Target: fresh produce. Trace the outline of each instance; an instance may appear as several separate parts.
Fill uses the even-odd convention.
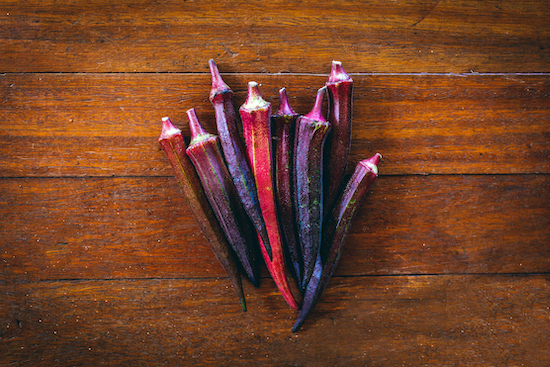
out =
[[[193,108],[187,112],[191,133],[191,141],[186,151],[196,169],[206,196],[227,238],[250,280],[255,286],[259,286],[259,276],[255,253],[256,244],[255,237],[256,233],[239,200],[232,180],[224,161],[218,137],[205,131],[202,127]]]
[[[293,205],[293,195],[292,191],[294,176],[293,172],[294,168],[294,140],[296,121],[299,115],[291,107],[288,100],[285,88],[281,88],[279,92],[280,101],[278,110],[275,114],[271,116],[271,121],[274,131],[275,169],[276,195],[280,221],[281,230],[293,273],[299,286],[301,287],[303,275],[303,262],[297,236],[296,221]]]
[[[221,145],[226,163],[238,193],[240,199],[246,212],[250,218],[263,243],[270,258],[272,257],[272,252],[266,228],[259,205],[255,181],[248,163],[243,145],[237,129],[236,116],[232,101],[233,93],[227,84],[223,81],[216,64],[213,59],[209,59],[209,66],[211,74],[212,84],[210,95],[210,100],[215,112],[218,135]]]
[[[372,185],[378,176],[378,166],[380,161],[381,155],[377,153],[372,157],[368,159],[360,161],[357,165],[355,170],[343,192],[337,201],[325,227],[323,235],[323,246],[319,254],[312,277],[306,288],[303,303],[296,322],[292,330],[296,332],[304,322],[307,316],[319,299],[334,271],[340,257],[342,246],[358,207],[367,192],[368,188]]]
[[[292,331],[297,332],[320,298],[335,270],[348,232],[362,200],[378,176],[378,167],[381,157],[379,153],[358,163],[353,174],[348,180],[345,175],[351,145],[353,81],[343,68],[341,62],[333,61],[328,82],[318,90],[312,111],[302,116],[290,108],[285,87],[279,90],[280,106],[272,116],[271,104],[262,98],[257,82],[249,82],[246,101],[242,104],[237,115],[233,106],[233,91],[223,80],[213,59],[209,61],[212,84],[210,99],[215,112],[218,136],[208,133],[202,128],[193,109],[186,111],[190,122],[191,142],[187,149],[180,132],[167,119],[163,119],[163,130],[159,139],[174,169],[175,174],[205,235],[209,238],[213,249],[227,271],[245,310],[246,306],[236,258],[255,287],[259,284],[259,272],[256,256],[258,246],[270,274],[289,307],[299,311]],[[288,279],[290,272],[296,278],[297,287],[292,288]],[[328,93],[328,114],[324,115],[323,104]],[[239,115],[242,123],[243,144],[237,124]],[[300,295],[301,309],[294,294]]]
[[[181,131],[172,124],[168,117],[162,118],[162,131],[158,140],[168,159],[172,167],[175,176],[182,190],[188,205],[204,235],[208,239],[212,249],[222,266],[227,273],[232,284],[237,293],[243,311],[246,311],[246,304],[242,286],[241,277],[238,268],[238,263],[209,204],[192,163],[186,153],[186,145],[182,135]]]
[[[261,248],[268,270],[287,303],[292,308],[297,310],[299,307],[293,295],[287,278],[284,251],[277,213],[275,194],[275,187],[273,181],[273,159],[271,129],[271,104],[262,98],[256,82],[248,82],[248,95],[246,100],[239,110],[243,126],[243,134],[245,139],[246,149],[258,191],[259,204],[265,221],[272,251],[272,258],[270,259],[262,245]]]
[[[340,191],[344,184],[344,176],[348,161],[348,158],[351,145],[352,121],[352,112],[353,80],[344,70],[340,61],[333,61],[330,75],[326,83],[329,93],[329,119],[332,129],[327,140],[326,153],[327,160],[326,165],[325,179],[326,185],[325,208],[327,213],[330,213],[331,209],[339,195]]]
[[[303,258],[303,275],[301,287],[305,288],[313,272],[317,256],[321,245],[323,212],[323,150],[326,137],[330,129],[330,123],[323,118],[322,109],[326,88],[324,87],[318,90],[316,100],[313,108],[307,115],[299,117],[296,124],[294,166],[294,177],[295,186],[294,195],[296,218],[300,247]]]

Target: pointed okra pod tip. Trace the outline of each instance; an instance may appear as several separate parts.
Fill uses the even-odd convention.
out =
[[[289,103],[286,91],[286,88],[281,88],[279,91],[280,102],[279,103],[279,107],[277,111],[276,115],[282,116],[287,115],[295,115],[296,113],[291,107]]]
[[[371,171],[377,176],[378,176],[378,169],[379,163],[382,157],[381,153],[376,153],[375,155],[370,158],[360,161],[360,164],[366,168],[367,169]]]
[[[306,117],[316,121],[320,121],[325,122],[326,120],[323,115],[322,110],[324,98],[326,90],[326,87],[321,87],[317,92],[317,94],[314,106],[310,112],[306,115],[305,114]]]
[[[209,66],[211,75],[212,83],[212,88],[210,94],[210,98],[211,102],[217,95],[224,93],[233,93],[229,86],[225,83],[220,74],[217,66],[214,60],[210,58],[209,62]]]
[[[173,125],[168,117],[163,117],[162,120],[162,130],[160,136],[158,140],[161,141],[168,139],[173,136],[181,133],[181,130],[176,127]]]
[[[336,83],[346,81],[350,81],[352,80],[350,76],[345,72],[340,61],[332,61],[331,73],[328,79],[328,83]]]
[[[245,102],[241,107],[242,109],[250,111],[252,110],[265,109],[270,106],[270,103],[264,100],[260,94],[259,87],[258,83],[254,81],[250,81],[248,84],[248,93],[247,98]]]
[[[191,135],[191,141],[190,145],[195,144],[212,136],[212,134],[210,134],[204,130],[199,121],[194,108],[192,108],[188,110],[187,109],[186,113],[189,119],[189,123]]]

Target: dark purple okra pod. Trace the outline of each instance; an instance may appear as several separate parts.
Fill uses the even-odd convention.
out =
[[[227,273],[238,295],[243,311],[246,311],[246,305],[237,261],[233,252],[211,208],[205,195],[199,178],[192,163],[186,153],[186,146],[181,131],[175,127],[167,117],[163,118],[162,132],[159,138],[159,142],[165,153],[171,165],[177,180],[182,190],[189,207],[204,235],[208,240],[214,253],[222,266]]]
[[[256,240],[256,233],[240,202],[232,179],[224,161],[218,137],[205,131],[200,124],[193,108],[187,111],[191,133],[191,142],[186,151],[194,165],[209,203],[228,240],[240,261],[248,277],[255,286],[259,286],[259,277],[255,254]]]
[[[250,167],[247,160],[245,150],[238,132],[236,113],[232,102],[233,92],[223,80],[221,76],[214,60],[210,59],[209,64],[211,74],[212,84],[210,95],[210,100],[215,111],[217,129],[219,138],[227,166],[232,178],[243,207],[251,220],[256,230],[260,236],[270,258],[272,258],[272,252],[264,220],[260,208],[255,181]]]
[[[343,192],[337,201],[332,212],[328,217],[323,233],[323,244],[315,265],[315,269],[309,283],[306,288],[301,309],[296,322],[292,330],[296,332],[300,327],[321,296],[336,268],[346,236],[349,230],[352,221],[362,200],[365,196],[369,188],[374,182],[378,176],[378,166],[381,156],[378,152],[371,158],[360,161],[357,165],[355,171],[349,180]]]
[[[294,275],[300,288],[302,280],[302,264],[301,253],[299,248],[293,203],[293,195],[292,190],[294,161],[293,163],[294,138],[296,121],[299,114],[293,111],[288,101],[285,88],[279,89],[280,101],[279,108],[275,114],[271,116],[272,128],[274,129],[275,167],[275,177],[278,209],[281,229]]]
[[[294,173],[295,191],[294,200],[299,242],[303,260],[303,275],[301,287],[304,290],[314,269],[316,259],[321,245],[323,212],[323,149],[326,138],[331,126],[322,115],[322,108],[326,87],[318,90],[314,107],[307,115],[299,117],[296,124],[295,160]]]
[[[330,75],[326,84],[329,92],[329,120],[332,128],[326,143],[326,155],[327,159],[325,177],[325,209],[327,214],[329,214],[344,185],[344,177],[351,145],[352,117],[353,80],[343,69],[341,62],[337,61],[333,61]]]

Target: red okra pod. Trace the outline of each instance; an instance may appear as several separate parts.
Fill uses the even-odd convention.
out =
[[[378,152],[371,158],[360,161],[357,165],[355,171],[349,180],[344,190],[337,201],[331,214],[329,215],[328,220],[324,228],[322,248],[317,259],[314,272],[306,288],[302,306],[296,322],[292,330],[296,332],[300,327],[321,296],[336,268],[346,236],[349,230],[360,203],[365,196],[369,188],[374,182],[378,176],[378,166],[381,156]]]
[[[246,311],[246,305],[237,261],[210,206],[202,188],[201,184],[193,165],[186,153],[186,145],[182,135],[181,130],[177,129],[171,122],[168,117],[162,118],[162,131],[159,138],[159,142],[165,153],[172,167],[173,171],[183,193],[191,212],[194,216],[203,234],[208,240],[215,255],[228,275],[239,298],[243,311]]]
[[[258,269],[255,259],[256,233],[239,200],[232,180],[224,161],[218,137],[205,131],[202,127],[193,108],[187,111],[191,133],[191,142],[186,151],[194,165],[202,184],[206,196],[228,240],[250,280],[255,286],[259,286],[259,278]]]
[[[275,186],[273,182],[273,158],[271,132],[271,104],[262,98],[256,82],[248,82],[248,95],[246,100],[239,110],[242,122],[247,154],[255,180],[257,189],[260,206],[267,230],[272,251],[272,260],[267,256],[265,249],[261,247],[268,270],[287,303],[292,308],[297,310],[299,307],[291,291],[287,277],[287,273],[285,265],[283,245],[277,214],[277,210],[275,198]]]
[[[223,81],[216,64],[211,58],[209,64],[211,74],[212,84],[210,95],[210,100],[215,111],[217,129],[219,138],[227,166],[237,190],[237,192],[245,210],[266,247],[267,252],[271,258],[272,254],[265,224],[261,212],[258,200],[257,191],[253,175],[247,160],[245,152],[237,127],[237,119],[232,101],[233,93],[227,84]]]
[[[301,288],[303,273],[302,259],[297,236],[297,231],[295,223],[295,217],[292,191],[294,175],[293,173],[294,165],[293,159],[294,155],[294,138],[296,121],[299,115],[291,107],[288,101],[285,88],[279,89],[280,101],[279,108],[275,114],[271,116],[271,121],[274,132],[275,156],[275,176],[278,210],[281,229],[285,246],[287,250],[289,261],[292,265],[292,269],[298,284]]]
[[[326,165],[327,169],[325,173],[325,207],[327,215],[330,212],[344,185],[344,177],[351,145],[352,119],[353,80],[343,69],[341,62],[337,61],[333,61],[330,75],[326,84],[329,92],[329,119],[332,129],[327,140],[326,154],[327,160]]]
[[[326,137],[330,129],[330,123],[326,121],[322,114],[322,108],[326,87],[318,90],[314,107],[307,115],[299,117],[296,124],[295,162],[294,169],[295,194],[294,194],[296,218],[300,248],[302,253],[304,270],[301,288],[305,288],[313,272],[317,256],[321,245],[323,213],[323,149]]]

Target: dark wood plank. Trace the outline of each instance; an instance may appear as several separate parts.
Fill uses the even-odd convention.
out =
[[[214,277],[225,276],[189,211],[174,178],[60,178],[56,179],[0,179],[0,219],[2,223],[0,274],[4,280],[76,279]],[[357,215],[344,249],[336,274],[345,276],[397,274],[494,273],[550,272],[550,175],[475,176],[383,176],[376,182]]]
[[[192,72],[208,70],[204,61],[214,57],[226,63],[234,72],[326,72],[331,60],[341,58],[352,72],[489,72],[548,71],[550,56],[550,17],[548,0],[484,1],[467,0],[448,2],[426,0],[404,1],[326,1],[312,4],[299,1],[233,1],[230,6],[224,2],[138,1],[31,1],[21,2],[13,0],[2,2],[0,22],[0,70],[10,72]]]
[[[22,179],[1,181],[3,235],[1,240],[4,251],[2,255],[2,279],[94,279],[117,278],[221,276],[225,275],[189,210],[175,180],[171,178],[160,178],[151,180],[106,178],[102,179],[54,179],[50,180]]]
[[[303,328],[297,333],[289,332],[296,314],[285,305],[271,282],[258,289],[246,288],[249,312],[243,313],[235,302],[230,283],[226,280],[187,280],[171,279],[104,281],[76,281],[0,284],[0,318],[3,328],[0,332],[0,365],[66,366],[103,364],[113,366],[141,365],[198,366],[214,365],[237,366],[302,366],[544,366],[550,363],[549,343],[550,325],[550,280],[548,275],[516,276],[419,276],[334,278]]]
[[[465,273],[548,272],[550,268],[550,181],[550,175],[474,176],[459,176],[445,176],[381,177],[371,190],[370,195],[360,211],[351,229],[339,267],[340,274],[368,274]]]
[[[550,173],[550,77],[545,75],[355,75],[354,128],[351,156],[352,164],[379,151],[384,155],[382,174],[469,173]],[[213,111],[208,100],[210,86],[209,75],[167,74],[150,75],[90,74],[7,74],[0,77],[3,99],[0,107],[0,177],[40,176],[113,176],[172,175],[171,169],[157,143],[162,117],[167,115],[189,135],[185,110],[194,106],[207,128],[214,133]],[[263,95],[277,106],[277,90],[285,85],[297,111],[307,113],[312,106],[316,89],[325,83],[327,76],[289,75],[228,74],[225,79],[236,90],[235,103],[237,107],[244,102],[247,80],[255,79],[262,84]]]

